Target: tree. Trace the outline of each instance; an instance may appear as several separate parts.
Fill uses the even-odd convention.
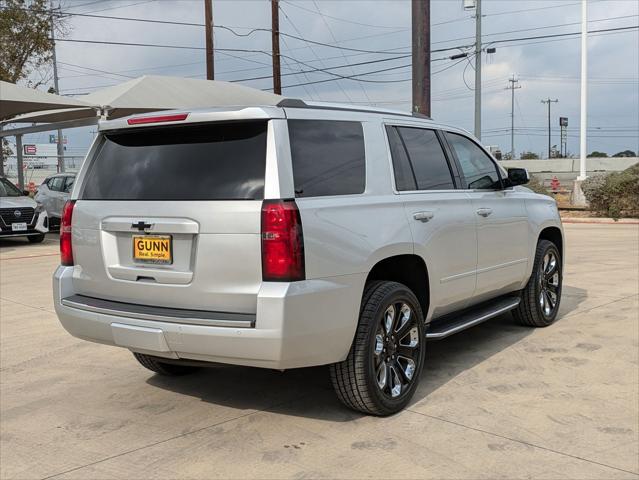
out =
[[[597,158],[607,158],[608,156],[608,154],[604,152],[594,151],[588,155],[588,157]]]
[[[634,151],[630,150],[624,150],[613,155],[613,157],[637,157],[637,155]]]
[[[536,153],[532,152],[522,152],[521,157],[522,160],[539,159],[539,157]]]
[[[28,77],[43,67],[47,67],[47,73],[31,84],[34,88],[49,81],[50,77],[48,65],[52,58],[53,44],[51,38],[51,24],[52,18],[47,0],[0,0],[0,80],[15,83]],[[59,29],[59,23],[56,19],[56,29]]]

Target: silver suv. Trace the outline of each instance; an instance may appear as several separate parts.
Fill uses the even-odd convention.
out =
[[[61,243],[62,263],[54,275],[55,309],[64,327],[73,335],[91,341],[128,348],[142,365],[159,374],[180,375],[214,362],[277,369],[328,365],[337,395],[346,406],[374,415],[389,415],[405,407],[416,389],[425,360],[425,341],[440,339],[510,310],[524,325],[544,327],[555,321],[561,296],[564,243],[561,223],[555,201],[520,186],[529,180],[525,169],[502,169],[482,146],[464,130],[419,117],[385,110],[359,109],[286,100],[275,106],[252,106],[163,113],[103,122],[62,214]]]

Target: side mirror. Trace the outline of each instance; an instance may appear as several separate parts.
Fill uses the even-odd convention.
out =
[[[524,168],[508,168],[507,171],[508,176],[507,179],[507,186],[510,187],[518,185],[522,185],[526,184],[530,181],[530,177],[528,171]]]
[[[22,190],[22,194],[25,196],[30,196],[30,191],[28,190]]]

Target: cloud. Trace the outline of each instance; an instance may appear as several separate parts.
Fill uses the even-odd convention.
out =
[[[529,40],[526,45],[495,43],[497,51],[483,69],[483,127],[486,132],[510,125],[510,92],[505,89],[510,74],[518,73],[522,88],[516,91],[515,121],[518,126],[528,128],[526,135],[517,135],[518,150],[543,151],[547,139],[531,128],[545,126],[547,112],[539,100],[549,97],[560,99],[553,107],[553,135],[558,135],[558,116],[568,116],[572,128],[579,126],[580,43],[578,38]],[[355,0],[304,2],[281,0],[280,32],[356,49],[379,50],[408,53],[410,49],[410,1]],[[589,43],[589,124],[593,127],[610,126],[637,127],[620,138],[594,132],[589,140],[589,150],[613,152],[629,148],[639,151],[639,47],[639,34],[634,32],[591,36]],[[81,93],[146,73],[204,78],[205,60],[203,51],[58,42],[62,91]],[[580,7],[577,3],[555,0],[483,0],[483,31],[485,44],[501,39],[580,31]],[[298,97],[357,103],[371,102],[408,111],[412,92],[410,81],[411,67],[362,77],[374,81],[399,81],[394,83],[361,83],[343,80],[283,89],[285,94]],[[72,16],[68,38],[111,41],[204,46],[202,27],[176,26]],[[438,60],[432,63],[433,117],[473,130],[473,62],[464,61],[454,66],[450,60]],[[80,12],[112,8],[95,14],[191,22],[203,22],[202,0],[158,0],[130,6],[135,0],[105,1],[100,4],[81,7],[83,0],[66,1],[63,9]],[[463,11],[459,0],[432,1],[432,49],[473,44],[474,34],[473,13]],[[383,54],[369,54],[313,45],[283,35],[281,53],[318,68],[363,62],[389,57]],[[251,28],[270,28],[270,4],[265,1],[214,1],[214,23],[245,33]],[[236,52],[216,53],[216,78],[228,80],[271,75],[269,55]],[[590,30],[638,24],[639,3],[631,0],[589,1]],[[214,44],[219,48],[240,48],[270,51],[270,34],[261,31],[242,38],[216,27]],[[335,70],[342,75],[351,75],[410,63],[410,58]],[[284,86],[331,78],[326,74],[318,72],[283,76]],[[91,139],[88,129],[68,131],[72,144],[86,145]],[[487,135],[483,142],[510,148],[509,133]],[[284,74],[309,69],[285,57],[282,62]],[[271,88],[271,79],[244,82],[256,88]],[[433,54],[435,60],[459,51],[451,50]],[[577,140],[569,138],[571,152],[577,151]],[[118,75],[89,71],[84,67],[119,73]]]

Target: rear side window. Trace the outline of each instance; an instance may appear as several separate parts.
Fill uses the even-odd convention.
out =
[[[387,126],[386,128],[389,140],[396,187],[397,191],[412,191],[417,190],[417,185],[414,173],[401,138],[395,127]]]
[[[55,177],[49,180],[48,185],[48,186],[50,190],[55,191],[62,192],[64,188],[65,178],[66,177],[61,176]]]
[[[90,200],[258,200],[263,198],[266,156],[266,142],[267,122],[262,121],[218,124],[190,125],[128,130],[105,134],[104,139],[89,168],[81,199]]]
[[[393,162],[395,173],[397,190],[416,190],[410,186],[416,184],[418,190],[437,190],[456,189],[448,161],[435,131],[429,129],[410,127],[391,127],[396,130],[406,153],[402,154],[398,147],[392,148]],[[409,180],[406,170],[404,157],[408,158],[413,180]]]
[[[310,197],[336,195],[357,194],[363,193],[365,189],[365,151],[362,125],[358,122],[302,120],[289,120],[288,125],[291,149],[295,193],[295,197]]]

